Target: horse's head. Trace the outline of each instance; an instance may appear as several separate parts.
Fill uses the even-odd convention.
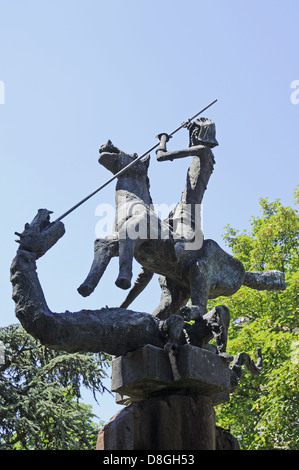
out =
[[[98,159],[99,163],[114,174],[116,174],[132,162],[138,158],[136,153],[132,154],[128,154],[122,151],[112,144],[112,143],[109,139],[108,142],[100,147],[99,151],[100,155]],[[139,161],[128,170],[132,175],[132,171],[133,172],[140,175],[147,175],[147,172],[149,164],[149,155],[144,159]]]

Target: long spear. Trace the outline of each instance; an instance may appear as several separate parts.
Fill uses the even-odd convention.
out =
[[[61,220],[81,205],[101,190],[105,187],[111,182],[122,174],[128,169],[155,149],[159,146],[160,142],[159,142],[153,146],[117,173],[114,175],[104,183],[83,199],[72,207],[58,218],[54,221],[57,222]],[[217,100],[217,98],[193,116],[183,123],[169,134],[168,133],[169,138],[182,128],[189,124],[193,120],[207,109],[213,105]]]

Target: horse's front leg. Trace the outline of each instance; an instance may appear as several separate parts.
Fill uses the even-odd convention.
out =
[[[118,256],[118,237],[111,236],[106,238],[100,239],[95,240],[94,247],[94,257],[91,268],[87,277],[77,290],[82,296],[86,297],[92,293],[99,282],[104,273],[104,272],[112,257]]]
[[[115,282],[116,286],[122,289],[129,289],[131,286],[131,282],[133,274],[133,262],[135,247],[139,240],[143,240],[148,238],[148,224],[147,209],[139,203],[134,208],[134,215],[129,218],[118,231],[119,241],[119,275]]]
[[[119,274],[115,282],[116,286],[120,288],[125,290],[131,288],[131,281],[133,273],[133,263],[134,251],[136,242],[137,241],[129,238],[121,239],[120,237],[119,242]]]

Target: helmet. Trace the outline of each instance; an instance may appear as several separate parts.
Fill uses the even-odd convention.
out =
[[[202,117],[193,122],[188,126],[189,132],[189,147],[200,145],[205,145],[211,148],[219,145],[216,139],[216,132],[215,123],[210,120],[210,119]]]

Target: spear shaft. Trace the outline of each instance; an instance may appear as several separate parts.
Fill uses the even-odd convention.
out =
[[[117,173],[114,175],[91,193],[72,207],[58,218],[54,221],[56,222],[60,221],[93,196],[121,175],[128,169],[155,149],[159,146],[159,142],[153,146]],[[217,100],[216,99],[213,101],[193,116],[183,123],[169,134],[169,138],[182,128],[189,124],[193,120],[207,109],[213,105]]]

